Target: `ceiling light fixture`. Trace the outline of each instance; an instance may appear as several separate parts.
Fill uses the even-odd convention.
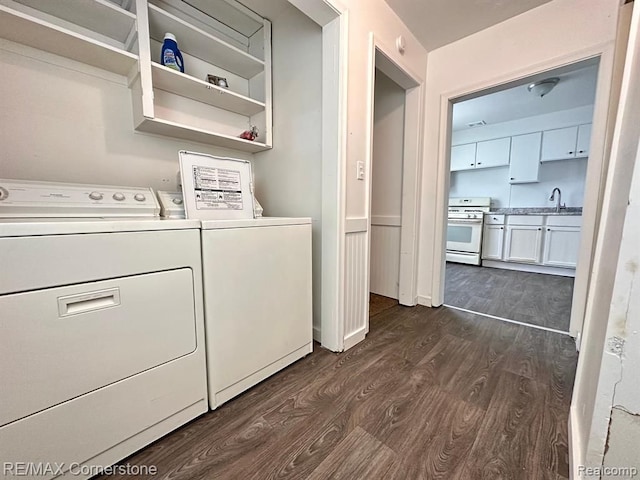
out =
[[[536,96],[543,97],[546,95],[559,83],[560,79],[556,77],[554,77],[531,83],[528,87],[528,91],[533,93]]]

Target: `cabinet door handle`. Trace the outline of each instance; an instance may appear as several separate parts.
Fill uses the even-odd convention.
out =
[[[483,163],[481,162],[477,162],[477,165],[481,165]]]
[[[501,230],[504,230],[504,227],[500,227]]]
[[[510,180],[515,180],[515,177],[510,177]]]
[[[573,151],[569,151],[568,154],[574,154],[574,152]]]
[[[548,228],[547,231],[551,231],[551,228]]]
[[[538,227],[538,231],[541,231],[542,230],[541,226],[539,229]]]
[[[474,163],[471,163],[470,166],[474,166]]]
[[[577,152],[579,153],[584,153],[585,151],[584,150],[580,150],[580,151]]]

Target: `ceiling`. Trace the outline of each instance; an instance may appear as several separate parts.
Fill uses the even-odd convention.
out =
[[[426,49],[430,51],[465,37],[546,3],[551,0],[385,0]]]
[[[488,124],[492,124],[589,105],[594,104],[598,65],[593,62],[585,62],[581,64],[562,68],[520,81],[517,86],[453,104],[453,112],[452,127],[454,131],[469,128],[467,123],[483,120]],[[529,82],[550,77],[559,77],[560,81],[553,90],[542,98],[537,97],[528,91],[527,87]]]

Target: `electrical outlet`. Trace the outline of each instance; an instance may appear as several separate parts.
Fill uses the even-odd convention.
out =
[[[362,161],[358,161],[357,164],[357,179],[360,180],[364,180],[365,176],[364,162]]]

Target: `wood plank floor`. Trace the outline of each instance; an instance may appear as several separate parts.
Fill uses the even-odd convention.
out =
[[[445,304],[467,309],[473,311],[567,332],[569,328],[574,279],[569,277],[473,266],[447,262],[445,278]]]
[[[395,305],[371,317],[371,331],[365,340],[343,354],[333,354],[316,345],[315,352],[228,403],[181,428],[122,462],[137,465],[157,465],[158,472],[153,479],[341,479],[552,480],[568,479],[567,419],[577,357],[572,339],[565,336],[477,316],[447,308],[405,307]]]

